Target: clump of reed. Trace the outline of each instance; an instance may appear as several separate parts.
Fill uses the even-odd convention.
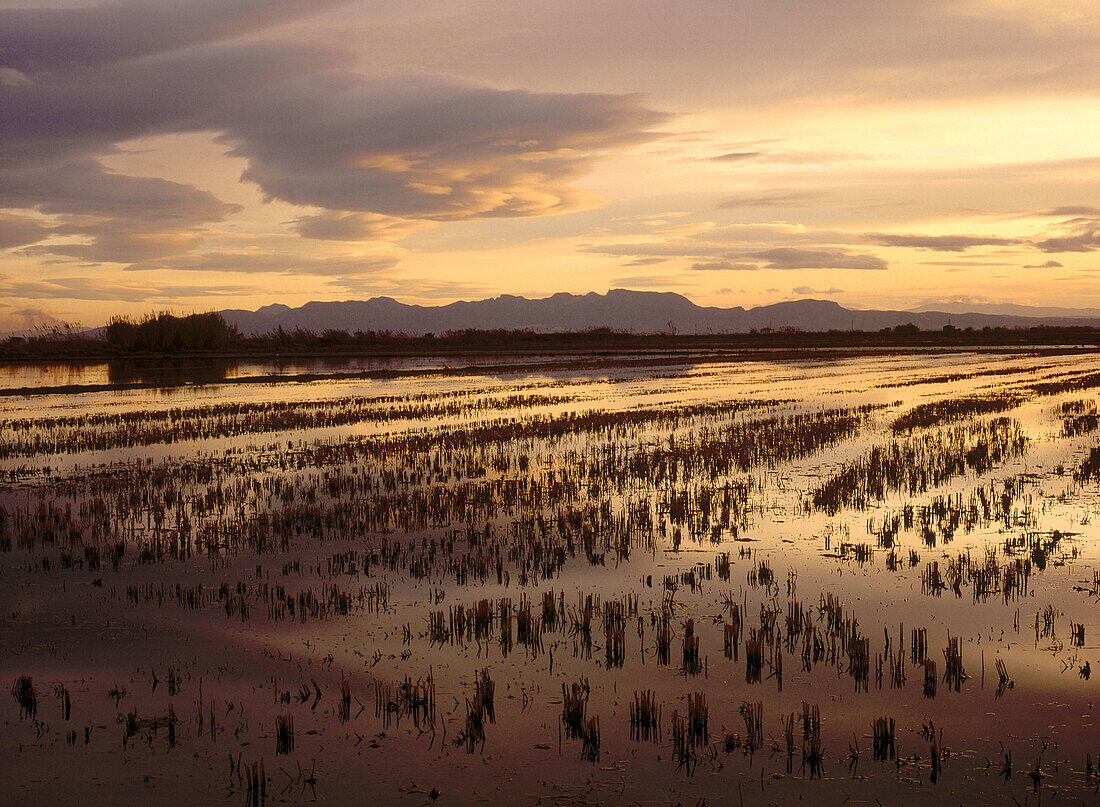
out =
[[[617,628],[608,632],[605,637],[605,665],[607,669],[621,668],[625,661],[625,630],[621,628]]]
[[[556,630],[558,623],[558,609],[554,591],[550,590],[542,593],[542,610],[541,623],[544,629],[550,631]]]
[[[844,631],[845,623],[843,604],[832,592],[827,592],[822,595],[819,607],[819,614],[824,618],[828,634],[839,634]]]
[[[351,701],[350,679],[341,676],[340,683],[340,699],[338,705],[338,718],[341,723],[345,723],[350,719]]]
[[[803,609],[801,603],[796,600],[789,600],[784,626],[788,652],[795,653],[795,644],[799,637],[803,636],[806,628],[810,626],[812,612],[808,609]]]
[[[911,656],[911,661],[913,665],[919,665],[923,664],[927,653],[927,628],[913,628],[911,635],[911,644],[910,648]]]
[[[700,643],[699,638],[695,633],[694,619],[688,618],[685,623],[682,650],[682,656],[683,660],[681,669],[687,676],[694,676],[705,669],[705,661],[700,658]]]
[[[563,682],[562,686],[562,712],[561,719],[566,731],[566,734],[570,739],[580,737],[584,729],[584,722],[586,717],[588,698],[590,693],[590,689],[587,679],[583,679],[568,686]]]
[[[719,580],[728,581],[730,577],[731,565],[730,556],[728,552],[717,553],[715,561],[715,570]]]
[[[868,563],[873,559],[874,551],[872,547],[866,543],[856,543],[842,542],[838,549],[838,557],[843,560],[852,559],[859,565],[863,565]]]
[[[176,735],[176,726],[179,721],[175,713],[173,705],[169,704],[166,722],[168,733],[168,742],[170,748],[174,748],[177,742]]]
[[[244,776],[246,787],[245,803],[246,807],[261,807],[266,801],[267,789],[267,779],[262,758],[259,762],[254,762],[249,766],[244,767]]]
[[[761,560],[748,571],[748,583],[754,588],[760,587],[766,589],[770,589],[775,583],[775,575],[767,560]]]
[[[123,742],[125,746],[140,730],[140,721],[136,709],[120,717],[125,727],[125,732]]]
[[[849,774],[853,779],[857,775],[859,762],[861,757],[861,753],[858,744],[858,737],[853,733],[851,742],[849,744],[848,765]]]
[[[374,684],[375,692],[375,716],[381,719],[384,728],[389,728],[392,720],[399,717],[401,713],[401,704],[391,684],[376,680]]]
[[[566,736],[570,739],[578,739],[582,740],[581,758],[594,763],[599,760],[601,741],[599,716],[588,717],[587,708],[590,689],[587,679],[582,679],[567,686],[562,683],[562,704],[561,723],[564,727]]]
[[[1010,600],[1024,598],[1029,592],[1029,581],[1032,563],[1030,559],[1023,559],[1017,558],[1005,566],[1003,572],[1002,594],[1006,605]]]
[[[723,653],[725,658],[736,661],[739,629],[737,625],[728,622],[723,624]]]
[[[657,663],[665,666],[670,665],[672,633],[669,614],[665,610],[657,619],[655,644]]]
[[[674,711],[671,720],[672,746],[673,757],[676,761],[678,769],[686,770],[689,775],[693,773],[698,761],[698,755],[695,747],[690,738],[690,733],[688,729],[688,719],[686,715],[680,715],[678,711]]]
[[[781,720],[784,732],[784,741],[786,764],[786,773],[790,774],[792,771],[795,746],[794,730],[796,714],[793,712],[788,715],[781,716]]]
[[[510,598],[501,598],[498,603],[499,613],[499,643],[503,655],[506,657],[513,647],[513,633],[512,629],[513,621],[513,613],[512,602]]]
[[[782,660],[783,656],[782,649],[777,646],[773,646],[772,659],[770,663],[771,671],[768,677],[770,678],[775,677],[777,684],[777,690],[782,693],[783,685],[783,664]]]
[[[757,629],[752,627],[745,642],[746,662],[746,684],[760,683],[764,659],[764,642]]]
[[[695,746],[706,745],[709,741],[709,711],[704,693],[697,692],[687,695],[687,727],[690,743]]]
[[[1055,636],[1057,613],[1052,605],[1048,605],[1044,610],[1037,612],[1035,621],[1036,641],[1042,638],[1051,638]]]
[[[480,704],[483,711],[491,724],[495,724],[495,683],[490,676],[488,668],[479,671],[475,680],[475,697]]]
[[[746,734],[744,740],[744,745],[751,757],[763,744],[763,702],[744,702],[739,706],[738,711],[746,726]]]
[[[456,746],[464,746],[468,754],[484,749],[486,740],[485,727],[486,721],[495,722],[495,685],[490,676],[487,669],[483,669],[475,676],[473,696],[465,699],[466,714],[463,728],[453,741]],[[432,724],[434,727],[434,681],[431,688],[432,708]]]
[[[475,639],[479,641],[486,641],[489,639],[493,621],[493,611],[492,602],[487,599],[482,599],[475,604],[472,615],[472,624]]]
[[[872,725],[873,747],[873,761],[884,761],[895,757],[895,719],[883,716],[874,720]]]
[[[486,738],[484,724],[485,720],[484,705],[476,694],[473,698],[466,698],[466,713],[464,727],[462,731],[455,740],[455,744],[465,746],[467,753],[471,754],[480,749],[484,749]]]
[[[901,689],[904,685],[906,681],[905,662],[904,648],[899,646],[896,652],[888,654],[890,673],[890,684],[892,689]]]
[[[295,735],[293,715],[288,713],[275,716],[276,736],[276,755],[288,755],[293,752]]]
[[[11,689],[12,695],[19,707],[20,719],[35,719],[37,715],[38,703],[37,693],[31,677],[26,675],[20,675],[15,681]]]
[[[400,684],[395,685],[375,679],[375,715],[382,720],[384,728],[388,728],[393,720],[399,721],[404,716],[410,717],[417,728],[423,725],[434,726],[436,714],[435,682],[431,669],[427,675],[414,681],[407,675]]]
[[[661,707],[653,690],[640,691],[636,690],[630,708],[631,739],[638,741],[659,741],[660,737],[661,715]]]
[[[698,750],[711,740],[711,730],[709,730],[709,710],[706,704],[706,696],[702,693],[692,693],[687,696],[687,710],[682,716],[679,711],[672,711],[672,757],[676,762],[676,766],[690,774],[694,772],[698,759]],[[728,736],[726,742],[728,748],[729,742]]]
[[[524,595],[516,615],[517,627],[517,640],[530,655],[534,656],[542,651],[542,628],[539,618],[534,616],[531,604]]]
[[[445,611],[439,610],[429,613],[429,641],[433,644],[437,644],[441,645],[446,644],[452,639],[453,634],[450,626],[447,621]]]
[[[811,670],[814,664],[818,663],[825,655],[825,645],[820,632],[816,626],[808,624],[803,634],[803,642],[801,654],[802,669],[807,672]]]
[[[59,683],[54,686],[54,694],[60,703],[62,719],[68,721],[71,715],[71,698],[68,690],[63,684]]]
[[[946,587],[943,581],[940,573],[938,561],[930,561],[922,573],[922,590],[923,594],[938,596]]]
[[[923,695],[925,698],[934,699],[936,696],[938,679],[935,659],[926,658],[923,663],[924,670]]]
[[[942,746],[942,728],[938,732],[930,721],[922,730],[923,733],[930,743],[930,756],[931,782],[935,785],[942,770],[942,764],[944,753]]]
[[[1076,482],[1083,483],[1095,479],[1100,478],[1100,447],[1093,447],[1086,458],[1074,472],[1074,478]]]
[[[808,770],[810,778],[821,778],[823,774],[823,763],[824,759],[821,740],[821,722],[819,706],[816,704],[811,707],[809,703],[803,700],[801,713],[802,733],[802,770]]]
[[[599,715],[587,719],[583,722],[579,736],[582,740],[581,759],[594,763],[599,760],[601,740]]]
[[[856,692],[862,689],[865,693],[868,689],[870,665],[870,638],[859,636],[852,636],[848,641],[848,674],[853,679]]]
[[[569,616],[571,624],[570,632],[574,639],[575,652],[587,658],[591,658],[592,648],[592,624],[594,612],[594,597],[590,594],[582,597],[576,609],[571,609]]]
[[[943,680],[952,689],[957,692],[968,676],[963,665],[962,653],[959,638],[948,636],[948,645],[944,648],[945,668]]]
[[[727,601],[726,606],[729,611],[729,621],[723,624],[723,651],[726,658],[734,661],[738,661],[738,649],[742,627],[742,620],[739,607],[730,597]]]

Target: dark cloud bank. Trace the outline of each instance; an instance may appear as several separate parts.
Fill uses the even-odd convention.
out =
[[[351,240],[398,238],[427,222],[542,215],[572,209],[584,201],[572,182],[602,156],[651,138],[668,116],[649,109],[640,97],[625,95],[539,93],[495,89],[440,76],[369,79],[353,71],[344,55],[328,47],[258,40],[266,28],[338,4],[330,0],[263,2],[256,0],[208,0],[175,4],[133,0],[85,8],[0,10],[0,206],[28,214],[0,219],[0,246],[88,261],[113,261],[148,268],[157,265],[206,268],[212,263],[197,254],[204,229],[231,216],[237,208],[198,188],[160,178],[127,176],[110,172],[101,161],[125,141],[165,134],[210,132],[247,163],[243,178],[256,184],[268,198],[321,209],[294,222],[298,233],[310,239]],[[53,235],[79,237],[84,243],[38,243]]]

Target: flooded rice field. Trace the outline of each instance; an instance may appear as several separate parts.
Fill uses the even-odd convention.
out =
[[[0,724],[5,804],[636,804],[1095,804],[1100,778],[1100,667],[1100,520],[1100,370],[1092,352],[903,352],[844,355],[563,357],[500,361],[404,360],[400,367],[236,366],[169,382],[148,368],[15,368],[0,378],[0,627]]]

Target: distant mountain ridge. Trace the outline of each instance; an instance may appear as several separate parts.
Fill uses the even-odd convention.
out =
[[[925,330],[938,330],[949,324],[961,328],[1055,326],[1100,326],[1100,316],[1044,316],[1030,316],[1014,313],[1027,307],[1012,306],[1013,314],[983,312],[866,310],[846,309],[834,301],[806,299],[744,309],[699,306],[678,293],[613,289],[605,294],[591,293],[580,295],[565,293],[534,299],[508,295],[476,301],[463,301],[437,306],[409,305],[388,297],[336,302],[310,302],[296,308],[277,303],[254,310],[230,309],[219,312],[246,335],[259,335],[278,329],[385,331],[414,335],[471,329],[527,329],[543,332],[577,331],[601,327],[638,333],[743,333],[756,329],[795,328],[806,331],[853,330],[869,331],[911,323]]]
[[[915,307],[911,311],[936,311],[954,314],[963,313],[973,313],[1040,318],[1077,318],[1100,319],[1100,309],[1091,308],[1081,309],[1041,306],[1032,306],[1009,303],[989,303],[939,302],[923,304]]]

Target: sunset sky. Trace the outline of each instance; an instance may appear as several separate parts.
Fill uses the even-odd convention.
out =
[[[186,311],[385,296],[428,305],[507,293],[529,296],[626,288],[678,291],[700,304],[745,307],[810,296],[853,307],[902,308],[952,301],[1100,308],[1100,4],[1093,0],[685,0],[405,0],[134,0],[101,4],[16,1],[0,8],[0,332],[58,319],[95,326],[115,312]]]

